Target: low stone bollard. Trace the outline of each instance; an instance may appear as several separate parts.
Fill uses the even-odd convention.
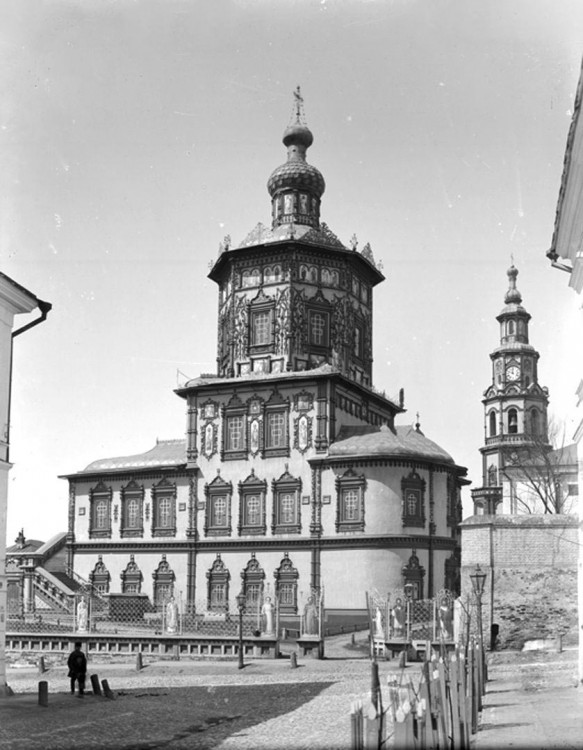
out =
[[[38,705],[48,707],[48,681],[39,681],[38,688]]]
[[[297,657],[296,652],[292,652],[290,658],[290,668],[293,668],[291,669],[297,668]]]
[[[141,671],[143,667],[143,661],[141,652],[138,652],[136,656],[136,671]]]
[[[407,661],[407,651],[405,648],[401,653],[399,659],[399,668],[403,669],[406,667]]]
[[[95,695],[101,695],[102,693],[100,685],[99,678],[97,674],[94,674],[90,676],[90,678],[91,684],[94,696]]]
[[[354,645],[355,645],[355,635],[356,634],[352,633],[351,640],[351,644]]]
[[[44,658],[43,656],[40,656],[38,662],[38,672],[39,674],[43,674],[47,671],[45,663]]]
[[[103,694],[104,694],[106,698],[113,700],[116,698],[115,694],[110,688],[107,679],[102,679],[101,683],[103,690]]]

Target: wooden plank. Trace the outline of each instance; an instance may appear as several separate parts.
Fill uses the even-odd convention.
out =
[[[380,742],[380,718],[376,706],[371,702],[364,717],[364,730],[363,734],[364,742],[363,744],[364,750],[379,750]]]
[[[439,745],[440,749],[449,748],[452,740],[452,726],[451,719],[450,698],[446,679],[445,664],[443,659],[440,659],[437,665],[438,703],[439,704],[438,721]]]
[[[460,714],[459,685],[459,679],[458,674],[460,667],[459,657],[453,653],[450,659],[450,678],[449,682],[452,723],[451,730],[452,728],[453,746],[455,749],[462,748],[462,739],[461,730],[462,724]]]

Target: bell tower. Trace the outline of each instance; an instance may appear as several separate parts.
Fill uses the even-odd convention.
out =
[[[498,504],[503,503],[502,512],[515,513],[516,509],[512,491],[512,484],[506,481],[506,467],[520,465],[533,445],[544,446],[548,445],[547,426],[548,388],[538,385],[538,364],[539,354],[529,342],[529,324],[531,317],[522,305],[522,297],[516,285],[518,271],[513,264],[507,271],[509,286],[504,298],[505,305],[497,317],[500,327],[500,345],[490,353],[492,380],[483,397],[485,440],[480,452],[482,456],[483,486],[472,491],[475,514],[495,514]]]

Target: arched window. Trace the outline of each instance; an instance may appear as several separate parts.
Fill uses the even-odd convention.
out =
[[[489,434],[491,438],[497,434],[497,416],[495,411],[491,411],[489,415]]]
[[[120,532],[122,537],[135,537],[143,535],[143,515],[142,511],[143,505],[144,490],[135,481],[131,481],[126,487],[122,488],[121,499],[121,525]]]
[[[208,585],[207,608],[209,611],[222,612],[228,611],[228,601],[230,573],[221,558],[221,554],[217,554],[216,558],[207,574]]]
[[[518,433],[518,416],[517,411],[514,407],[508,410],[508,434],[514,434]]]
[[[205,485],[205,495],[206,499],[205,520],[204,530],[205,536],[218,536],[231,534],[231,508],[232,486],[231,482],[225,482],[219,474],[211,483]]]
[[[110,581],[111,577],[109,572],[103,562],[101,554],[98,557],[98,561],[89,576],[90,582],[100,594],[105,594],[109,592]]]
[[[175,574],[166,559],[166,555],[164,553],[157,568],[152,574],[154,582],[154,602],[157,607],[161,607],[174,595],[174,588]]]
[[[244,481],[239,483],[238,487],[239,493],[239,534],[257,534],[261,535],[266,533],[266,525],[265,502],[267,486],[267,482],[258,479],[252,469],[251,473]]]
[[[513,320],[510,320],[508,324],[508,334],[510,335],[514,335],[515,331],[515,324]]]
[[[532,408],[530,412],[530,428],[531,434],[536,436],[540,434],[540,424],[539,413],[536,408]]]
[[[265,573],[263,569],[257,561],[254,553],[252,553],[251,558],[248,562],[245,568],[241,573],[243,591],[246,597],[246,602],[245,606],[248,613],[254,613],[258,611],[262,601]]]
[[[111,510],[112,492],[111,488],[99,483],[94,489],[90,490],[90,538],[102,538],[111,536]]]
[[[364,474],[358,475],[349,468],[343,475],[336,478],[337,503],[336,520],[336,531],[364,531],[365,523],[364,519],[366,480]]]
[[[412,470],[409,475],[403,478],[401,483],[402,489],[402,520],[404,526],[415,526],[424,527],[425,523],[425,506],[424,502],[425,482],[415,470]]]
[[[488,486],[493,487],[498,485],[498,474],[496,466],[492,465],[488,468]]]
[[[293,533],[299,533],[301,530],[300,507],[301,495],[301,480],[294,477],[287,471],[277,480],[272,480],[273,504],[272,534],[283,533],[288,534]]]
[[[274,571],[276,596],[278,599],[280,613],[297,614],[297,583],[299,576],[298,572],[291,561],[286,551],[279,567]]]
[[[412,584],[412,599],[423,599],[423,580],[425,573],[424,567],[420,565],[420,562],[415,550],[412,550],[412,553],[408,560],[408,564],[402,568],[402,572],[404,580],[404,584]]]
[[[140,593],[141,589],[141,585],[143,578],[141,571],[135,562],[134,555],[130,555],[130,560],[125,569],[120,575],[122,583],[122,593]]]
[[[161,480],[157,485],[152,488],[152,506],[153,510],[152,521],[152,536],[158,537],[165,536],[172,536],[176,534],[176,514],[175,510],[176,498],[176,486],[167,480]]]

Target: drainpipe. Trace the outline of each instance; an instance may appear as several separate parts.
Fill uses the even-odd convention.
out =
[[[13,332],[12,333],[12,338],[10,360],[10,365],[8,389],[8,399],[6,437],[6,460],[9,464],[10,438],[11,404],[12,381],[13,359],[13,350],[14,338],[28,330],[45,321],[49,313],[52,308],[52,304],[48,302],[37,299],[40,316]]]

